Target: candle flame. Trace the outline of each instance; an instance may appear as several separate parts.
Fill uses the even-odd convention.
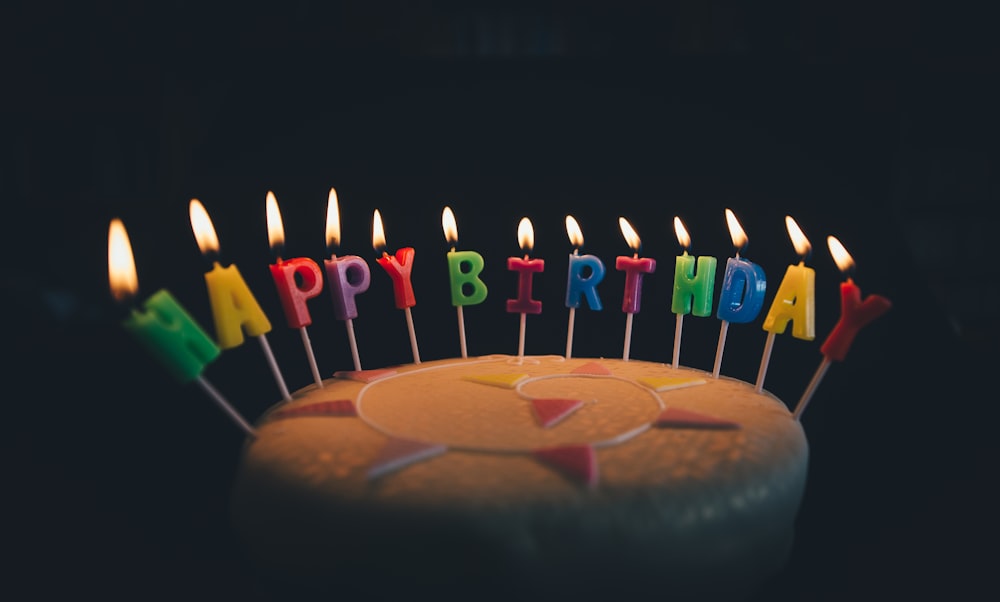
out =
[[[275,195],[272,191],[268,191],[266,197],[266,218],[269,244],[271,249],[276,252],[284,243],[284,232],[283,223]]]
[[[679,217],[675,216],[673,222],[675,233],[681,247],[686,251],[690,248],[691,243],[691,239],[683,223]]]
[[[372,239],[373,248],[377,251],[383,251],[386,246],[386,240],[381,215],[378,209],[375,209],[373,216],[373,234]]]
[[[326,218],[326,242],[328,247],[332,249],[340,246],[341,231],[338,196],[335,188],[331,187],[328,197],[328,204]]]
[[[582,231],[576,219],[571,215],[567,215],[565,219],[567,234],[570,241],[574,248],[578,249],[584,245],[584,239]]]
[[[626,218],[622,217],[619,217],[619,225],[624,238],[631,249],[636,253],[638,253],[641,247],[641,239]]]
[[[786,214],[785,218],[786,228],[790,237],[797,254],[804,260],[810,255],[812,249],[811,244],[794,219],[790,216]]]
[[[216,253],[219,251],[219,241],[215,229],[209,216],[202,203],[197,199],[191,199],[189,206],[189,210],[191,225],[199,248],[203,254]]]
[[[456,220],[453,212],[450,207],[446,206],[443,210],[442,215],[442,228],[447,242],[454,247],[458,239],[458,233]]]
[[[748,243],[748,238],[741,225],[735,215],[730,209],[726,208],[725,213],[727,224],[733,244],[738,250],[743,249]]]
[[[108,258],[109,282],[112,295],[116,301],[124,301],[134,296],[138,291],[138,282],[133,253],[127,232],[123,223],[119,218],[115,218],[110,222],[108,238]]]
[[[528,217],[523,217],[520,221],[518,226],[517,233],[519,245],[523,252],[526,254],[530,253],[533,248],[534,242],[534,234],[531,222]]]
[[[835,262],[842,273],[847,274],[854,268],[855,264],[853,259],[846,249],[836,237],[828,235],[827,240],[829,250]]]

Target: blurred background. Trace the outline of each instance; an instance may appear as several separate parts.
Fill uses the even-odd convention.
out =
[[[777,337],[766,387],[793,406],[820,362],[819,345],[837,320],[841,276],[826,250],[826,235],[837,235],[857,261],[856,281],[863,291],[892,298],[894,309],[860,334],[847,361],[831,368],[803,419],[811,449],[810,478],[790,566],[761,592],[761,599],[836,600],[916,593],[970,594],[982,581],[992,556],[971,553],[995,531],[991,482],[997,455],[988,374],[996,355],[998,280],[987,262],[998,189],[997,46],[987,13],[953,4],[897,2],[672,2],[300,2],[266,4],[17,2],[4,8],[0,178],[10,261],[0,280],[7,325],[9,402],[4,456],[10,473],[8,541],[20,561],[6,570],[38,587],[130,596],[152,584],[167,598],[187,592],[266,599],[253,571],[243,563],[227,521],[228,491],[242,444],[240,433],[196,387],[176,384],[124,333],[107,289],[107,231],[110,218],[122,217],[133,241],[142,298],[166,287],[210,333],[213,327],[202,275],[209,268],[190,233],[188,200],[202,199],[219,233],[223,263],[235,263],[274,325],[268,339],[291,389],[312,381],[299,334],[287,328],[270,278],[264,200],[274,190],[285,221],[286,255],[324,259],[327,192],[337,187],[344,231],[340,253],[361,255],[372,265],[372,287],[361,298],[355,327],[363,365],[377,367],[411,360],[404,316],[393,307],[390,280],[372,261],[371,212],[381,210],[389,248],[416,248],[414,321],[422,359],[458,354],[454,308],[449,303],[441,209],[451,205],[458,220],[460,247],[484,254],[488,299],[465,310],[469,354],[516,353],[518,318],[503,311],[517,284],[504,259],[520,254],[515,233],[520,217],[531,217],[545,272],[534,279],[543,314],[528,318],[526,353],[562,353],[565,343],[566,213],[579,219],[588,251],[609,264],[628,251],[616,218],[629,218],[659,268],[647,278],[630,350],[633,358],[670,362],[674,323],[669,307],[676,242],[671,219],[681,217],[693,239],[692,253],[725,259],[734,253],[722,212],[733,208],[751,240],[743,255],[764,267],[774,291],[788,264],[798,262],[782,220],[792,214],[812,242],[817,284],[817,341]],[[280,397],[258,346],[250,340],[211,364],[204,375],[252,421]],[[605,310],[577,312],[574,356],[622,354],[621,274],[610,270],[600,290]],[[323,373],[352,367],[347,339],[324,294],[312,302],[311,342]],[[730,327],[722,373],[753,381],[765,342],[758,322]],[[718,319],[688,317],[683,329],[682,364],[711,370],[719,329]]]

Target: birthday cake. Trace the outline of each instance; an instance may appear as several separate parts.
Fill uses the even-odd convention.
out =
[[[283,596],[306,593],[360,599],[434,595],[437,599],[612,599],[649,594],[665,599],[744,599],[785,564],[806,479],[808,448],[803,429],[781,400],[744,382],[694,369],[638,360],[493,355],[422,362],[380,370],[347,371],[297,392],[262,415],[247,440],[232,494],[233,525],[246,545],[249,560]]]

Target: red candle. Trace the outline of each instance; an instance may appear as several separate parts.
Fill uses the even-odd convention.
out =
[[[542,302],[532,298],[533,274],[544,271],[544,259],[530,259],[529,255],[533,247],[533,230],[530,220],[526,217],[520,221],[518,228],[518,242],[524,254],[523,258],[515,257],[509,257],[507,261],[508,270],[518,272],[518,295],[516,299],[508,299],[506,303],[506,310],[511,313],[532,314],[540,314],[542,309]]]
[[[266,197],[266,212],[269,242],[270,247],[276,258],[276,263],[269,265],[288,324],[290,328],[302,328],[311,324],[311,318],[306,301],[315,297],[322,291],[322,273],[318,264],[310,258],[302,257],[285,260],[281,257],[284,244],[283,224],[275,195],[269,190]]]
[[[860,290],[849,275],[854,265],[853,260],[841,243],[831,235],[828,239],[828,246],[840,270],[847,275],[846,280],[840,285],[841,301],[841,315],[837,323],[820,348],[825,357],[833,361],[843,361],[857,333],[865,326],[891,309],[891,302],[886,298],[879,295],[870,295],[862,301]]]
[[[623,235],[634,253],[632,257],[620,256],[616,257],[616,270],[625,271],[626,275],[622,308],[623,312],[631,314],[637,313],[640,311],[643,274],[655,272],[656,261],[651,258],[640,258],[638,254],[641,247],[641,240],[633,228],[624,217],[620,217],[619,222]]]
[[[377,252],[381,251],[381,256],[376,260],[391,278],[393,284],[395,304],[398,309],[404,310],[407,322],[414,362],[420,364],[420,359],[411,309],[415,304],[415,298],[410,278],[414,255],[414,249],[410,247],[404,247],[397,250],[394,256],[385,252],[386,242],[381,216],[379,210],[375,208],[373,216],[373,246]]]

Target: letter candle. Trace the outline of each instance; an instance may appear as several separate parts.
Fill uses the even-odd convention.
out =
[[[235,264],[223,268],[217,259],[219,252],[219,243],[212,221],[199,199],[191,199],[189,206],[189,214],[193,232],[201,252],[212,261],[213,268],[204,274],[214,319],[219,347],[225,350],[241,345],[244,340],[244,331],[258,340],[284,400],[291,401],[291,397],[266,338],[266,333],[271,330],[270,322],[244,281]]]
[[[534,273],[544,271],[544,259],[530,259],[530,253],[533,247],[534,237],[532,224],[527,217],[523,217],[519,223],[517,231],[519,245],[523,254],[523,258],[509,257],[507,263],[508,270],[518,272],[518,295],[516,299],[508,299],[506,303],[506,310],[510,313],[520,313],[520,327],[519,332],[518,355],[519,360],[523,362],[527,314],[540,314],[542,309],[542,302],[532,299],[532,283]]]
[[[755,387],[756,392],[762,391],[775,336],[784,332],[789,321],[793,322],[792,335],[797,338],[812,341],[815,337],[815,301],[814,289],[815,273],[813,269],[805,266],[805,261],[811,253],[811,244],[791,216],[785,216],[787,230],[800,260],[798,265],[789,265],[762,326],[768,333]]]
[[[676,323],[672,364],[672,368],[678,368],[683,316],[688,313],[692,313],[696,316],[703,317],[711,315],[714,287],[714,281],[717,262],[716,257],[702,256],[697,257],[697,273],[695,269],[695,258],[687,254],[691,244],[690,237],[680,218],[675,216],[674,227],[678,242],[683,250],[682,255],[676,257],[672,303],[671,311],[676,314]]]
[[[641,304],[641,294],[643,274],[655,272],[655,260],[651,258],[640,258],[641,239],[628,221],[623,217],[619,217],[619,226],[627,243],[633,251],[633,257],[620,256],[616,257],[616,270],[626,271],[622,309],[626,314],[626,320],[623,355],[623,360],[628,361],[630,353],[633,315],[639,312]]]
[[[487,287],[479,276],[484,267],[484,259],[480,254],[474,251],[455,251],[458,238],[457,224],[452,210],[446,206],[442,213],[442,225],[446,241],[452,246],[447,255],[447,259],[450,279],[452,304],[456,307],[461,355],[463,359],[467,357],[467,350],[463,309],[463,305],[473,305],[482,303],[487,297]],[[467,285],[471,289],[468,294],[464,291]]]
[[[766,290],[766,274],[760,266],[741,257],[741,253],[748,244],[748,237],[733,212],[727,208],[725,214],[732,242],[736,250],[735,257],[728,258],[716,316],[721,320],[719,340],[712,374],[715,379],[719,376],[729,323],[747,323],[755,319],[762,308]]]
[[[220,349],[167,290],[161,289],[149,297],[143,305],[144,312],[132,306],[121,325],[181,383],[195,381],[209,397],[248,435],[255,437],[255,430],[215,388],[202,376],[205,366],[220,356]],[[123,222],[115,217],[109,225],[108,250],[109,282],[111,293],[116,302],[123,305],[131,305],[138,292],[138,279],[131,245]]]
[[[266,193],[266,216],[269,245],[276,261],[269,266],[289,327],[299,331],[315,383],[321,389],[323,385],[306,327],[312,323],[306,300],[318,296],[322,290],[322,273],[317,263],[310,258],[302,257],[284,260],[282,256],[285,241],[283,223],[275,195],[271,190]]]
[[[379,264],[391,278],[394,291],[395,304],[398,309],[404,310],[407,323],[414,363],[419,364],[420,358],[411,311],[411,307],[415,306],[415,298],[410,279],[415,250],[411,247],[405,247],[398,249],[394,255],[389,255],[385,250],[386,242],[382,219],[380,213],[376,208],[373,217],[373,246],[377,254],[381,251],[381,257],[376,259]]]
[[[341,232],[338,197],[335,189],[331,188],[329,194],[326,221],[326,244],[330,257],[324,263],[333,304],[335,318],[344,321],[355,371],[362,370],[353,324],[353,320],[358,314],[355,296],[366,291],[370,285],[370,270],[366,261],[357,255],[337,256],[336,252],[340,244]]]
[[[567,215],[565,219],[567,234],[570,241],[574,248],[569,257],[569,263],[566,298],[566,305],[569,310],[569,316],[565,357],[569,359],[572,355],[572,347],[575,324],[575,311],[585,297],[591,309],[598,311],[602,310],[602,305],[596,290],[597,285],[603,280],[605,273],[605,267],[599,258],[593,255],[579,255],[579,250],[582,246],[584,241],[582,231],[573,215]]]
[[[857,333],[868,324],[888,311],[891,307],[891,302],[885,297],[878,295],[870,295],[862,301],[861,292],[851,277],[855,266],[853,259],[837,238],[830,235],[827,239],[830,252],[845,278],[840,287],[841,297],[841,315],[831,332],[820,348],[824,357],[793,412],[793,418],[800,420],[802,414],[832,362],[844,360]]]

